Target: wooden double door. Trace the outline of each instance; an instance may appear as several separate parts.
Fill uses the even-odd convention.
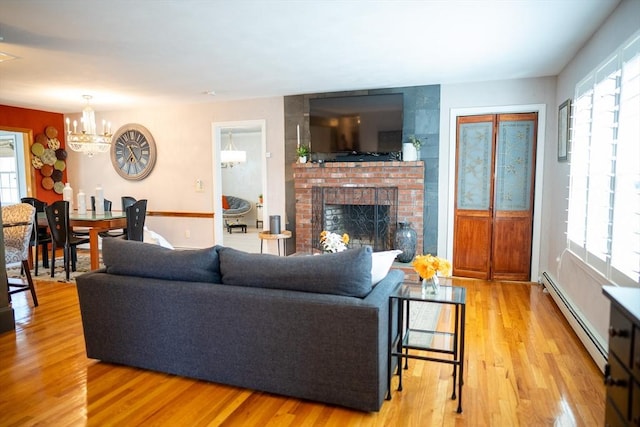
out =
[[[453,274],[457,276],[487,279],[529,281],[530,277],[535,171],[535,159],[537,135],[537,113],[518,113],[459,117],[457,121],[455,211],[453,258]]]

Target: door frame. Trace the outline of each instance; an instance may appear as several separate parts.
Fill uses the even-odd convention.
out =
[[[214,217],[214,245],[223,245],[224,241],[222,206],[222,169],[220,161],[220,155],[223,129],[236,128],[260,128],[260,136],[261,144],[260,153],[262,165],[262,183],[263,205],[263,216],[268,212],[267,175],[266,150],[266,120],[261,119],[257,120],[232,121],[224,122],[212,122],[212,144],[213,166],[212,170],[213,178],[213,211],[217,213]]]
[[[22,172],[19,169],[18,174],[22,173],[24,177],[25,194],[20,197],[36,197],[36,187],[35,168],[31,167],[31,147],[33,143],[33,129],[20,128],[5,126],[0,126],[0,130],[8,133],[21,134],[22,136],[22,150],[19,156],[16,150],[16,155],[18,156],[18,160],[22,160],[22,164],[18,164],[18,168],[22,168]]]
[[[537,145],[536,156],[533,224],[531,255],[531,266],[530,281],[538,281],[541,237],[541,223],[544,163],[546,116],[546,104],[528,104],[524,105],[511,105],[487,107],[459,108],[452,108],[449,123],[449,147],[441,147],[441,150],[448,150],[448,152],[441,152],[440,158],[444,159],[448,157],[449,166],[446,180],[448,184],[447,193],[446,213],[439,215],[439,229],[447,229],[446,235],[439,233],[439,248],[444,247],[447,259],[453,259],[454,214],[455,210],[455,187],[456,173],[455,166],[456,156],[457,118],[461,116],[533,112],[538,113]]]

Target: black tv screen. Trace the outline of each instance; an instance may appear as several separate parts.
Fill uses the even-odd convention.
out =
[[[372,95],[318,98],[309,99],[310,111],[310,129],[311,149],[312,153],[327,153],[339,155],[346,153],[389,153],[402,151],[403,105],[403,94],[380,94]]]

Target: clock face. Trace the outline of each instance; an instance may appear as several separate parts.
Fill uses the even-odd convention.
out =
[[[135,124],[128,124],[123,126],[115,133],[112,141],[111,154],[111,161],[117,173],[124,178],[131,180],[140,180],[148,176],[155,164],[156,158],[156,149],[155,142],[149,131],[145,127]]]

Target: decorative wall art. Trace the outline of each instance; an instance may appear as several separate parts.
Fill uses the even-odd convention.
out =
[[[46,190],[52,190],[58,194],[62,194],[64,186],[63,179],[63,172],[66,167],[67,152],[61,146],[60,142],[57,138],[58,132],[56,128],[52,126],[47,126],[44,132],[35,136],[35,141],[31,147],[32,158],[31,163],[34,168],[39,171],[42,176],[42,187]]]

